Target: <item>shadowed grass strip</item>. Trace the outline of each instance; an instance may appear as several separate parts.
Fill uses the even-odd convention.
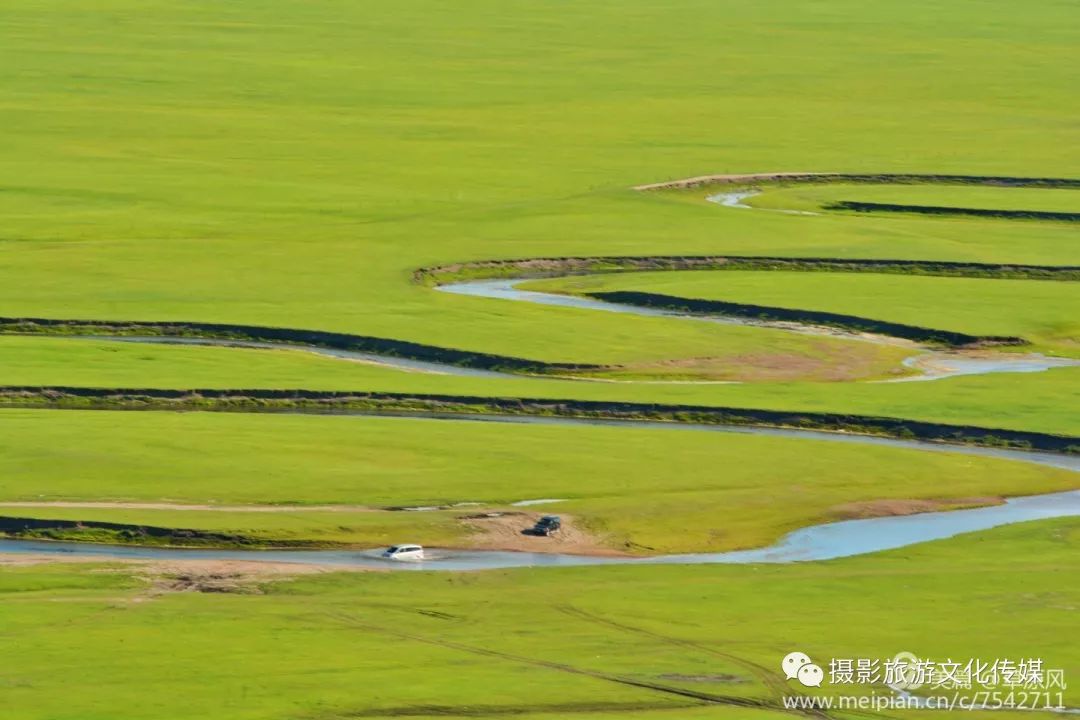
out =
[[[202,338],[241,341],[279,343],[304,347],[319,347],[436,363],[480,370],[541,374],[605,369],[600,365],[550,362],[442,347],[393,339],[325,331],[197,322],[115,321],[31,318],[0,318],[0,334],[22,334],[72,336],[150,336]]]
[[[1055,434],[928,422],[890,417],[673,404],[371,392],[249,389],[128,389],[0,386],[0,407],[62,409],[212,411],[251,413],[268,412],[381,414],[444,418],[490,415],[548,417],[629,421],[640,420],[661,422],[784,428],[858,434],[912,440],[1072,454],[1080,454],[1080,438]]]
[[[838,201],[822,206],[827,210],[837,210],[870,213],[874,212],[907,213],[946,216],[961,216],[1021,220],[1030,220],[1080,222],[1080,213],[1026,210],[1007,210],[937,206],[912,205],[855,201]]]
[[[878,320],[843,314],[710,300],[693,299],[654,293],[634,291],[606,291],[586,293],[589,297],[614,303],[664,309],[696,315],[721,315],[765,321],[779,321],[839,328],[848,331],[880,334],[919,342],[958,347],[1013,346],[1027,344],[1023,338],[1004,336],[981,336]]]

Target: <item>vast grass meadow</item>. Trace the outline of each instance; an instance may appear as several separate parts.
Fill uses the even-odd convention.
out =
[[[1077,7],[1067,0],[930,2],[549,0],[179,2],[164,0],[10,0],[0,17],[0,326],[10,319],[227,323],[349,333],[537,361],[605,366],[587,377],[442,375],[322,356],[308,350],[139,344],[106,338],[0,332],[0,387],[335,390],[696,405],[873,416],[1080,437],[1080,367],[902,382],[920,348],[673,317],[648,317],[451,294],[417,281],[416,270],[486,260],[571,257],[727,255],[1078,267],[1077,222],[827,209],[840,201],[993,210],[1080,213],[1080,189],[918,184],[762,182],[740,208],[705,199],[742,185],[642,192],[634,186],[702,175],[785,172],[1080,178]],[[252,563],[116,562],[0,554],[0,630],[11,652],[0,673],[2,716],[15,720],[298,719],[481,717],[760,719],[791,717],[780,696],[806,690],[778,670],[788,651],[830,657],[1042,657],[1071,681],[1063,703],[1078,708],[1076,520],[1033,521],[871,555],[782,565],[535,568],[468,572],[351,572]],[[637,555],[762,547],[799,528],[856,517],[967,507],[1080,487],[1075,471],[961,453],[672,428],[540,426],[409,418],[0,407],[0,524],[14,518],[225,532],[259,545],[298,543],[364,549],[405,541],[445,548],[490,547],[470,512],[562,513],[584,539],[576,550]],[[1080,359],[1080,295],[1074,280],[716,269],[531,278],[531,287],[565,293],[626,290],[844,314],[971,334],[1020,336],[1027,344],[976,351]],[[901,709],[826,717],[948,718],[952,713]],[[116,542],[93,527],[39,536]],[[464,503],[479,505],[415,513],[387,508]],[[514,507],[529,499],[560,499],[560,504]]]

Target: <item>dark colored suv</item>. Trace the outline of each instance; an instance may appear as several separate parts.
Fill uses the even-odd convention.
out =
[[[532,529],[531,534],[543,536],[547,536],[560,530],[561,528],[561,520],[560,516],[548,515],[539,519]]]

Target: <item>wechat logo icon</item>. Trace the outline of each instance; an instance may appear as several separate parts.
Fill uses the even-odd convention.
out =
[[[824,674],[822,668],[812,662],[809,656],[801,652],[791,652],[782,659],[781,668],[787,680],[798,679],[805,687],[820,687],[824,678]]]

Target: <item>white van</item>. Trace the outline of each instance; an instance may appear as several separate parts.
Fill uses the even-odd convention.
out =
[[[395,560],[410,561],[424,560],[424,552],[422,546],[413,544],[403,544],[401,545],[395,545],[390,547],[381,554],[383,558]]]

